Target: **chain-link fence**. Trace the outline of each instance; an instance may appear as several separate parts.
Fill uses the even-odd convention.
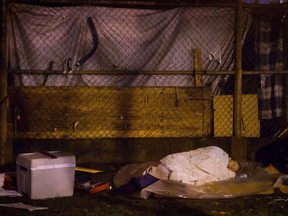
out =
[[[160,9],[123,7],[77,6],[53,7],[24,4],[9,4],[9,96],[10,100],[9,131],[9,138],[88,138],[111,137],[175,137],[212,136],[232,136],[235,53],[235,7],[181,7]],[[280,15],[278,8],[271,20],[264,19],[251,8],[245,8],[242,15],[243,55],[243,69],[250,71],[270,71],[270,73],[246,73],[243,78],[242,121],[242,136],[254,137],[270,135],[282,129],[286,111],[284,102],[286,85],[284,73],[274,74],[270,70],[284,70],[284,59],[280,57],[284,52],[284,39],[283,34],[285,13]],[[196,55],[196,50],[200,51],[200,55]],[[269,31],[270,38],[265,38]],[[194,74],[200,70],[200,75]],[[200,83],[196,78],[200,76]],[[279,125],[271,122],[276,121]]]

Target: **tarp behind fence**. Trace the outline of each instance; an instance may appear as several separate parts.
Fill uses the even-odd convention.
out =
[[[215,110],[213,99],[214,95],[234,95],[234,76],[224,71],[234,71],[235,47],[235,8],[225,7],[180,7],[169,9],[147,9],[118,7],[82,6],[49,7],[24,4],[10,4],[9,28],[9,78],[11,102],[9,120],[9,137],[14,138],[86,138],[109,137],[163,137],[204,136],[216,134],[220,131],[215,131],[214,112],[220,113],[224,110],[231,114],[233,103],[222,103],[221,109]],[[243,135],[259,136],[260,115],[265,108],[259,105],[259,117],[257,97],[263,95],[258,92],[260,82],[248,82],[252,89],[242,91],[257,99],[244,104],[243,116],[256,108],[252,118],[255,125],[250,131],[245,131],[247,122],[243,122]],[[256,55],[251,43],[246,43],[255,32],[257,21],[249,9],[244,11],[242,21],[243,48]],[[195,49],[200,50],[200,70],[205,71],[224,72],[217,75],[201,75],[203,82],[201,86],[195,86]],[[217,136],[232,136],[232,116],[224,116],[217,123],[217,129],[224,128],[225,132]],[[255,69],[257,65],[250,57],[245,65]],[[282,109],[282,102],[278,100],[277,108]],[[284,114],[278,109],[278,117]]]

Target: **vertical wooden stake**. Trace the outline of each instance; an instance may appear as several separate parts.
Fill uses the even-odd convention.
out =
[[[237,0],[237,7],[235,8],[236,20],[235,41],[236,39],[235,62],[235,84],[233,104],[233,135],[231,147],[231,153],[233,158],[237,160],[245,160],[247,157],[247,140],[241,137],[241,129],[242,109],[241,105],[242,95],[242,41],[242,4],[241,0]]]
[[[202,75],[198,73],[202,70],[202,64],[201,53],[200,49],[193,49],[193,53],[194,69],[194,81],[195,79],[194,85],[197,86],[203,86],[203,84]]]
[[[0,30],[0,165],[4,165],[5,161],[5,149],[7,142],[7,129],[8,121],[7,123],[8,109],[8,94],[7,73],[7,40],[6,33],[7,35],[6,20],[6,7],[7,3],[6,0],[2,0],[0,4],[1,4],[0,25],[1,25]]]

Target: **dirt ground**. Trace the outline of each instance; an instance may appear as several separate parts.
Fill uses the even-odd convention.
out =
[[[74,191],[73,197],[66,197],[41,200],[31,200],[25,197],[12,198],[10,197],[0,197],[0,203],[16,203],[20,202],[29,205],[35,206],[48,207],[46,210],[29,211],[25,209],[20,209],[0,207],[0,216],[6,216],[27,215],[31,216],[35,215],[64,216],[70,216],[75,215],[79,216],[114,215],[118,216],[123,215],[143,215],[147,216],[170,215],[230,215],[234,216],[237,215],[266,216],[288,215],[288,195],[277,191],[271,195],[256,195],[244,197],[221,199],[194,199],[174,198],[154,196],[150,197],[146,200],[119,195],[113,189],[95,193],[97,194],[91,194],[86,191]]]
[[[46,207],[49,209],[31,211],[24,209],[9,208],[0,206],[0,216],[22,216],[26,215],[33,216],[37,215],[50,216],[96,216],[100,215],[119,216],[125,216],[129,215],[138,216],[154,216],[163,215],[167,216],[180,215],[178,216],[195,215],[213,216],[220,215],[235,216],[239,215],[244,216],[277,216],[288,215],[288,189],[281,192],[279,188],[274,188],[274,193],[258,195],[243,196],[234,198],[212,199],[194,199],[166,197],[158,195],[150,195],[148,199],[135,198],[118,194],[114,189],[106,190],[92,194],[87,191],[80,190],[75,188],[73,196],[40,200],[32,200],[24,196],[20,197],[0,197],[0,204],[22,203],[28,205],[40,207]],[[116,171],[97,173],[92,179],[105,182],[110,181],[115,174]],[[87,174],[81,175],[77,171],[77,179],[87,179]]]

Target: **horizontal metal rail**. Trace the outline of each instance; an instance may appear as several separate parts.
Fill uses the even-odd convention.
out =
[[[155,7],[183,7],[187,6],[202,7],[236,7],[236,4],[234,2],[230,1],[221,0],[216,3],[212,1],[200,1],[194,0],[196,1],[182,0],[178,1],[172,0],[157,0],[159,1],[153,0],[146,0],[148,1],[140,0],[133,1],[129,0],[8,0],[9,3],[21,3],[47,5],[74,5],[72,6],[79,5],[87,5],[110,6],[132,6]]]
[[[71,73],[68,73],[62,70],[10,70],[9,74],[10,73],[13,74],[42,75],[40,74],[57,75],[72,75],[70,74],[77,75],[189,75],[194,74],[193,70],[170,71],[163,70],[155,71],[150,70],[145,71],[129,70],[79,70],[72,71]],[[243,71],[243,75],[249,75],[270,74],[288,74],[288,70],[266,70],[264,71]],[[196,72],[198,73],[196,74],[205,75],[234,75],[236,71],[211,71],[201,70]]]

